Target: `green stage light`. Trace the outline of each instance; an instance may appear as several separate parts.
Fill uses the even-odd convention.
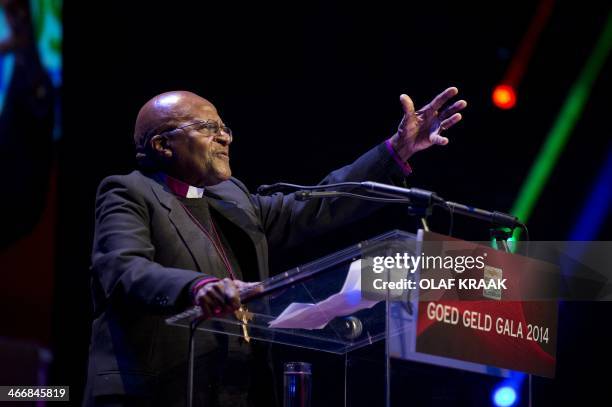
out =
[[[559,113],[526,179],[510,212],[525,223],[529,217],[565,145],[584,108],[593,85],[606,60],[612,46],[612,13],[610,13],[601,35],[577,80],[570,90],[568,96]],[[516,229],[513,236],[516,240],[520,236],[521,230]]]

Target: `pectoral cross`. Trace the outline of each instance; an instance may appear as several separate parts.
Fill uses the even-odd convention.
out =
[[[239,309],[234,312],[235,317],[241,322],[243,337],[245,342],[249,343],[251,339],[248,332],[248,322],[253,319],[254,314],[249,312],[245,305],[241,305]]]

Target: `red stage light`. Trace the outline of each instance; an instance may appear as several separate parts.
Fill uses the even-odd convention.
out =
[[[515,91],[513,87],[508,85],[498,85],[494,90],[492,96],[493,103],[500,109],[510,109],[514,107],[516,103],[516,95]]]

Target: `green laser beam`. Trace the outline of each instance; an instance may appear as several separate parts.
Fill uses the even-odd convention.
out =
[[[608,16],[604,29],[577,80],[572,86],[566,99],[541,149],[524,182],[512,208],[511,212],[525,223],[529,217],[566,143],[585,106],[592,87],[606,60],[612,46],[612,11]],[[516,229],[513,236],[516,240],[520,235],[521,229]]]

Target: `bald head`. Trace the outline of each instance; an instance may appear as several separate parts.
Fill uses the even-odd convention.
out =
[[[195,186],[210,186],[226,180],[232,175],[229,163],[229,148],[232,138],[213,104],[192,92],[184,91],[172,91],[155,96],[141,108],[137,117],[134,134],[137,160],[143,169],[149,171],[162,171],[176,178]]]
[[[147,148],[146,144],[154,135],[171,129],[188,120],[193,117],[197,117],[203,112],[207,111],[216,115],[217,111],[213,104],[207,100],[189,91],[172,91],[163,93],[152,98],[141,108],[138,114],[135,126],[134,137],[135,144],[138,151],[143,150]]]

